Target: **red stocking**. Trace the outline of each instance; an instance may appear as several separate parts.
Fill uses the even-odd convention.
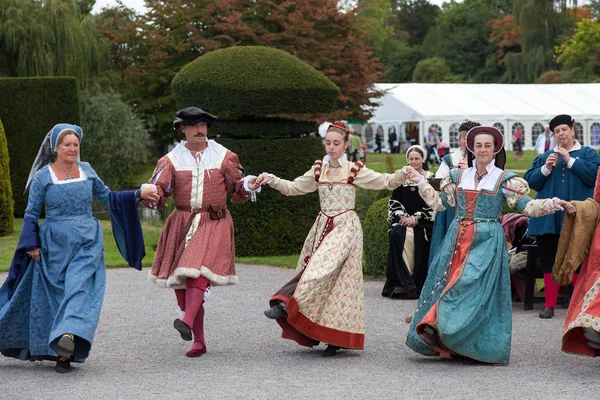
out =
[[[549,308],[555,308],[557,302],[558,294],[560,286],[552,280],[552,273],[544,273],[544,283],[545,299],[545,303],[544,307]]]
[[[186,290],[184,289],[174,289],[178,305],[181,311],[185,311],[185,296]]]
[[[201,304],[197,312],[192,329],[194,340],[193,344],[191,348],[186,354],[186,356],[191,357],[196,357],[200,356],[206,352],[206,347],[204,333],[204,308],[202,304]]]
[[[573,276],[572,281],[572,285],[574,289],[576,286],[577,281],[579,277],[579,274],[575,273]]]
[[[190,327],[192,327],[194,323],[197,314],[201,308],[203,309],[202,305],[204,301],[204,291],[198,288],[194,287],[188,287],[185,291],[185,312],[183,322]]]

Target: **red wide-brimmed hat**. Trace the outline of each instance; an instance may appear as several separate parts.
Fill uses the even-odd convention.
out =
[[[466,145],[468,150],[472,153],[474,153],[474,142],[476,134],[485,133],[494,136],[495,140],[495,146],[494,153],[496,154],[501,151],[504,145],[504,137],[500,131],[497,128],[489,126],[478,126],[469,130],[466,136]]]

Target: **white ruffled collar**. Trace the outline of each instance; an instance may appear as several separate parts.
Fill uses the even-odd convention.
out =
[[[347,162],[346,154],[344,153],[338,160],[338,161],[341,167],[342,166]],[[323,165],[331,163],[330,162],[330,156],[326,154],[322,161]]]
[[[487,172],[489,173],[493,171],[496,168],[495,163],[495,157],[486,167]],[[476,169],[476,159],[473,159],[472,162],[472,167]]]

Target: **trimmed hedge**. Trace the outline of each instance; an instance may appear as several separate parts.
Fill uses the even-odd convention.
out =
[[[316,132],[318,126],[313,122],[294,121],[281,119],[258,119],[254,120],[242,119],[234,121],[219,121],[210,129],[213,135],[218,134],[224,137],[240,139],[259,138],[294,137],[299,137],[307,134],[311,132]]]
[[[374,202],[368,210],[363,223],[364,251],[364,273],[376,276],[385,275],[387,267],[389,247],[388,226],[387,220],[388,214],[388,203],[389,197]]]
[[[12,191],[10,178],[9,159],[6,137],[2,123],[0,120],[0,236],[8,236],[13,233],[14,221],[14,203],[12,195]]]
[[[14,202],[15,216],[19,217],[23,216],[27,202],[24,192],[25,185],[32,165],[44,137],[55,124],[63,122],[80,125],[80,119],[77,79],[69,77],[41,77],[39,78],[0,78],[0,117],[4,125],[10,159],[10,172]]]
[[[229,205],[235,228],[236,256],[271,256],[296,254],[300,252],[305,239],[320,210],[317,192],[308,195],[288,197],[265,185],[257,196],[257,201]],[[253,139],[247,140],[217,139],[218,142],[237,154],[248,175],[257,175],[263,172],[270,172],[282,178],[292,180],[302,175],[311,168],[315,160],[322,158],[324,152],[320,138],[303,138],[301,139]]]
[[[278,114],[317,114],[330,112],[336,104],[340,89],[320,72],[299,59],[284,51],[272,48],[259,46],[239,46],[212,51],[185,65],[173,79],[172,86],[178,107],[197,106],[217,115],[227,113],[236,118],[242,116],[264,116]]]

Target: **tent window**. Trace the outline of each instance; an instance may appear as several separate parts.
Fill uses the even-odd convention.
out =
[[[442,135],[442,129],[439,125],[435,124],[431,124],[427,132],[428,133],[433,128],[440,139],[441,141]]]
[[[373,132],[373,124],[367,124],[364,131],[364,136],[367,143],[368,148],[370,149],[374,149],[375,145],[374,137]]]
[[[542,124],[538,122],[538,123],[533,124],[531,132],[532,132],[532,141],[531,145],[535,147],[538,136],[546,130]]]
[[[583,136],[583,127],[581,123],[577,122],[575,122],[573,126],[575,137],[580,144],[583,145],[584,145]]]
[[[600,123],[596,122],[593,122],[590,128],[591,138],[591,145],[594,146],[600,146]]]
[[[458,137],[458,136],[460,125],[459,123],[455,123],[450,126],[449,130],[450,140],[450,147],[453,148],[459,148],[460,146],[460,141]]]
[[[498,122],[493,124],[493,127],[497,129],[504,135],[505,131],[504,129],[504,125],[501,123]]]

